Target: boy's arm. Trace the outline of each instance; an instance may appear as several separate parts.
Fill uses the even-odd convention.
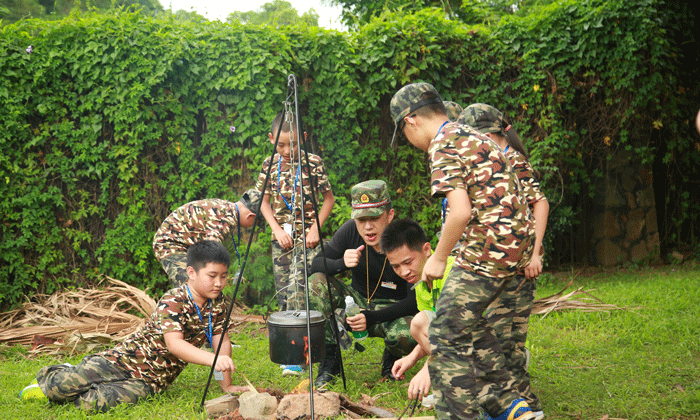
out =
[[[533,213],[535,221],[535,243],[532,258],[530,264],[525,269],[525,276],[528,278],[536,278],[542,271],[542,260],[540,254],[540,250],[542,246],[543,239],[547,224],[549,209],[548,200],[544,199],[535,203],[533,207]]]
[[[222,338],[222,337],[226,337],[223,342],[219,355],[219,359],[223,356],[230,358],[232,353],[231,341],[224,335],[218,335],[213,337],[214,349],[218,348],[219,342]],[[235,371],[235,367],[231,370],[227,370],[223,372],[224,379],[218,382],[223,391],[231,393],[236,391],[235,387],[232,384],[231,374]]]
[[[318,215],[318,220],[320,223],[321,228],[331,212],[335,202],[335,198],[331,189],[323,193],[323,203]],[[320,240],[320,229],[315,219],[306,237],[306,244],[308,248],[315,248],[318,244]]]
[[[173,332],[168,332],[164,334],[164,340],[168,351],[183,361],[200,365],[208,366],[212,366],[214,359],[214,354],[210,352],[197,347],[186,341],[182,332],[175,331]],[[222,351],[217,359],[215,369],[222,372],[229,372],[236,369],[230,356],[231,352],[230,343],[229,341],[228,354],[223,354],[223,349],[226,343],[222,347]],[[230,372],[228,375],[230,384]],[[216,347],[217,343],[215,340],[214,344]]]
[[[458,188],[447,192],[446,194],[450,211],[446,218],[442,233],[434,252],[425,263],[421,280],[428,280],[439,279],[443,277],[446,266],[446,260],[454,246],[458,242],[470,220],[472,208],[470,200],[466,189],[462,188]]]

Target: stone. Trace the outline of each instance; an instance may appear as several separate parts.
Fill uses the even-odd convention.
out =
[[[210,400],[205,401],[204,406],[207,413],[208,417],[213,418],[217,418],[226,415],[235,411],[239,406],[238,397],[231,395],[227,394]]]
[[[617,184],[615,179],[611,177],[607,177],[605,181],[603,203],[606,208],[617,208],[625,206],[626,202],[624,198],[618,189]]]
[[[276,412],[278,404],[276,397],[273,396],[266,392],[259,393],[257,392],[248,391],[243,393],[239,397],[239,413],[247,420],[272,420],[276,418]]]
[[[655,199],[654,190],[652,186],[641,189],[636,192],[637,201],[638,205],[644,208],[655,208]]]
[[[656,211],[655,207],[646,212],[645,220],[646,230],[646,235],[652,235],[658,232],[658,224]]]
[[[608,239],[604,239],[596,244],[595,251],[596,260],[598,264],[605,266],[611,266],[622,262],[624,257],[620,248],[617,244]]]
[[[649,257],[649,253],[645,241],[641,241],[631,248],[630,252],[630,256],[632,261],[639,261],[647,259]]]
[[[594,222],[593,229],[593,234],[596,239],[609,238],[614,238],[620,235],[621,233],[618,222],[614,213],[610,211],[606,211],[606,212],[598,216]]]
[[[628,213],[628,219],[625,225],[625,241],[630,242],[636,242],[641,238],[643,229],[646,221],[644,212],[640,209],[636,209]]]
[[[288,394],[282,398],[277,409],[277,418],[281,420],[293,420],[301,418],[308,418],[311,416],[310,409],[310,393],[303,393],[301,394]],[[324,392],[322,393],[314,392],[313,396],[314,402],[314,419],[327,418],[333,418],[340,416],[340,401],[339,394],[334,392]]]

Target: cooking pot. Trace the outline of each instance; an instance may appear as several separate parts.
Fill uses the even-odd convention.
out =
[[[282,311],[271,314],[267,321],[269,336],[269,349],[271,361],[278,364],[299,365],[309,364],[308,356],[310,344],[312,362],[321,362],[325,352],[325,319],[319,311],[309,311],[309,320],[310,340],[307,328],[307,310],[296,310],[294,311]]]

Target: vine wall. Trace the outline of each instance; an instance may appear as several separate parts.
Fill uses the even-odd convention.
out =
[[[461,103],[488,102],[504,111],[524,138],[552,205],[547,241],[549,264],[597,263],[589,244],[571,240],[592,225],[585,217],[599,197],[593,181],[601,179],[606,162],[615,151],[626,150],[642,163],[661,168],[667,181],[665,232],[676,232],[664,242],[697,245],[697,227],[698,201],[676,206],[671,197],[697,194],[698,136],[690,130],[687,110],[697,103],[697,88],[690,83],[696,70],[684,70],[689,56],[676,37],[678,11],[654,0],[617,1],[566,1],[526,20],[504,20],[496,27],[469,26],[445,19],[438,11],[384,15],[352,33],[297,27],[278,28],[181,21],[172,17],[150,18],[137,13],[79,14],[54,22],[31,20],[3,27],[0,33],[0,222],[0,306],[17,304],[25,294],[52,292],[62,287],[92,284],[107,274],[159,294],[168,284],[150,248],[153,234],[168,212],[189,201],[213,196],[233,200],[253,184],[263,159],[273,151],[267,137],[272,117],[283,108],[289,73],[299,80],[299,97],[310,149],[325,158],[337,203],[323,233],[327,237],[349,216],[348,193],[352,184],[370,178],[385,178],[392,189],[397,214],[418,219],[429,232],[439,229],[439,205],[429,197],[426,157],[413,147],[389,147],[393,126],[387,106],[394,92],[407,82],[431,81],[446,99]],[[255,240],[246,270],[247,294],[264,300],[274,288],[270,269],[268,229]]]

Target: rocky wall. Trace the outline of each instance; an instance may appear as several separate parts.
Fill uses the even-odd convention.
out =
[[[593,206],[593,219],[591,236],[592,256],[595,264],[607,266],[630,262],[659,259],[660,254],[659,237],[651,168],[634,161],[631,154],[623,151],[615,154],[607,161],[603,178],[595,186],[597,204]]]

